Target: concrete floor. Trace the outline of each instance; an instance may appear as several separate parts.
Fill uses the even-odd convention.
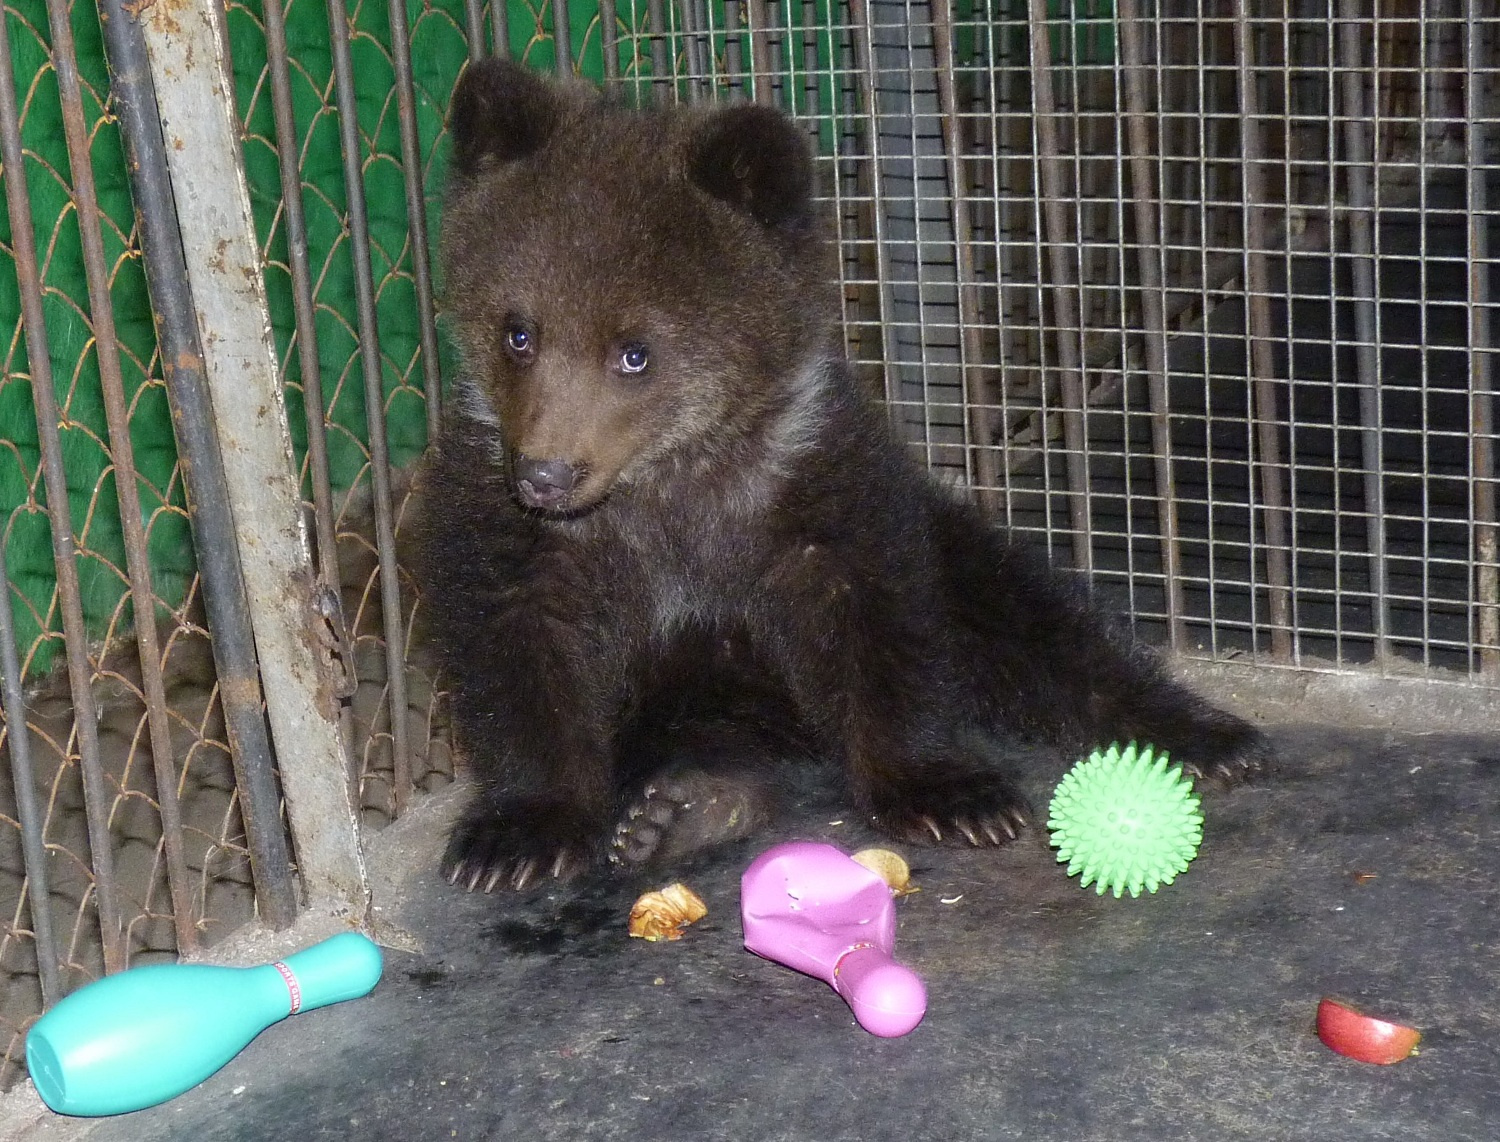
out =
[[[1076,888],[1033,831],[1006,851],[910,850],[919,892],[902,900],[897,953],[927,980],[927,1020],[905,1039],[880,1040],[862,1031],[830,988],[744,952],[738,923],[737,875],[755,854],[781,837],[825,838],[852,850],[873,839],[832,801],[807,806],[773,833],[678,871],[707,901],[711,914],[676,944],[627,939],[624,920],[636,893],[653,882],[625,877],[519,897],[485,898],[449,889],[432,871],[452,795],[439,795],[384,835],[374,861],[382,938],[390,943],[385,978],[369,998],[301,1015],[270,1028],[222,1072],[175,1102],[96,1124],[41,1114],[11,1136],[35,1140],[253,1142],[288,1139],[779,1139],[824,1142],[932,1139],[1148,1140],[1381,1139],[1494,1142],[1500,1119],[1500,738],[1293,727],[1276,730],[1284,772],[1256,785],[1206,799],[1206,843],[1191,869],[1156,897],[1116,900]],[[1312,1032],[1316,1003],[1333,993],[1423,1028],[1420,1054],[1392,1068],[1362,1065],[1329,1052]]]

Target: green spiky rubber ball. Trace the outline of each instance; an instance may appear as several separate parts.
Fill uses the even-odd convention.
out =
[[[1203,821],[1199,797],[1192,792],[1192,782],[1178,767],[1168,768],[1168,753],[1155,754],[1149,745],[1139,751],[1133,742],[1122,750],[1115,743],[1106,751],[1095,751],[1069,771],[1053,794],[1047,825],[1060,862],[1067,862],[1068,875],[1082,872],[1081,887],[1097,884],[1096,894],[1110,890],[1117,899],[1127,890],[1133,898],[1172,883],[1194,858],[1201,842]]]

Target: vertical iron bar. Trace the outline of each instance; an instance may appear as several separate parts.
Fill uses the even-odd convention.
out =
[[[1467,206],[1467,228],[1469,241],[1467,314],[1469,319],[1471,486],[1473,499],[1475,584],[1480,673],[1489,680],[1500,679],[1500,563],[1500,546],[1497,542],[1494,353],[1490,276],[1494,269],[1488,237],[1491,220],[1486,182],[1491,169],[1487,166],[1490,116],[1482,106],[1485,76],[1479,61],[1486,30],[1477,24],[1472,3],[1466,15],[1466,73],[1464,78]],[[1490,25],[1492,47],[1496,25]]]
[[[746,0],[746,13],[750,39],[752,99],[758,103],[771,106],[774,102],[774,90],[770,54],[769,38],[771,24],[765,0]]]
[[[1375,205],[1371,182],[1373,163],[1365,95],[1359,0],[1339,0],[1337,59],[1341,56],[1341,86],[1343,130],[1348,188],[1347,221],[1352,260],[1363,479],[1376,664],[1386,665],[1390,655],[1389,596],[1382,451],[1382,417],[1377,339],[1378,331],[1374,230]]]
[[[441,419],[441,378],[439,368],[439,352],[435,320],[423,172],[416,116],[410,34],[406,18],[406,0],[389,0],[388,9],[398,115],[399,136],[408,226],[408,236],[415,289],[428,435],[432,439],[439,432]]]
[[[5,550],[9,520],[0,520],[0,695],[3,701],[28,897],[43,1004],[47,1006],[60,998],[59,966],[61,962],[54,933],[44,837],[45,819],[38,803],[30,745]],[[38,271],[20,136],[19,112],[7,18],[0,12],[0,155],[17,275],[23,298],[34,295]]]
[[[399,578],[394,556],[393,508],[389,478],[390,469],[384,410],[382,367],[371,260],[368,214],[363,185],[361,154],[349,36],[349,20],[345,0],[328,0],[329,19],[358,319],[359,346],[370,453],[370,462],[386,653],[388,710],[392,734],[393,806],[397,817],[405,811],[412,785],[404,647]]]
[[[933,6],[933,39],[938,90],[940,127],[943,135],[950,199],[950,217],[953,228],[957,282],[957,316],[960,332],[960,372],[964,410],[963,424],[965,472],[972,486],[977,480],[972,469],[977,467],[978,501],[993,514],[999,479],[995,442],[997,429],[995,409],[989,404],[980,333],[980,303],[973,256],[974,234],[969,208],[968,169],[963,152],[957,89],[951,15],[946,1]],[[980,440],[976,450],[974,439],[976,434]]]
[[[157,806],[163,834],[163,853],[178,953],[190,954],[198,948],[198,930],[193,916],[192,891],[185,859],[177,785],[178,777],[168,718],[149,561],[115,328],[97,195],[92,174],[89,132],[85,118],[69,11],[59,0],[48,0],[48,13],[56,74],[88,292],[91,319],[124,541],[128,580],[134,608],[135,630],[157,793]]]
[[[818,10],[816,0],[802,0],[800,11],[801,26],[800,35],[802,46],[803,91],[805,102],[805,114],[814,122],[824,119],[833,121],[834,111],[831,106],[824,111],[822,107],[817,46]],[[830,71],[834,67],[830,62]]]
[[[995,203],[993,220],[996,248],[996,315],[1002,330],[998,346],[1001,372],[999,421],[1000,431],[1006,435],[1017,414],[1008,399],[1022,386],[1009,384],[1010,377],[1039,376],[1039,371],[1017,362],[1040,361],[1040,355],[1028,353],[1026,346],[1032,327],[1027,311],[1032,293],[1021,283],[1034,276],[1028,261],[1026,245],[1022,237],[1030,222],[1026,200],[1034,196],[1017,193],[1011,184],[1018,172],[1031,173],[1011,145],[1017,118],[1012,111],[1022,103],[1023,79],[1029,84],[1029,70],[1015,66],[1017,51],[1015,14],[1007,12],[1005,22],[989,30],[988,41],[992,64],[990,87],[991,142],[991,181],[997,195],[1005,195]],[[1007,526],[1013,519],[1013,487],[1007,478],[1003,486],[1002,508]],[[1013,460],[1007,438],[1003,460],[1007,477]]]
[[[489,0],[493,46],[493,56],[508,60],[511,56],[508,12],[510,0]],[[348,13],[345,9],[345,21]]]
[[[248,607],[235,532],[184,259],[145,46],[140,27],[122,0],[101,0],[100,13],[114,100],[124,144],[148,284],[157,321],[160,352],[188,496],[189,515],[212,635],[212,645],[260,914],[264,922],[277,929],[289,925],[297,912],[287,841],[281,822],[279,796],[264,715]]]
[[[465,29],[467,48],[467,58],[470,63],[476,62],[484,56],[484,24],[482,0],[464,0],[465,10]]]
[[[606,89],[612,94],[618,91],[620,78],[618,24],[616,5],[614,0],[599,0],[598,4],[604,77]]]
[[[1267,261],[1266,196],[1262,166],[1265,152],[1260,127],[1260,114],[1250,38],[1248,0],[1236,0],[1234,33],[1241,115],[1245,270],[1254,410],[1261,488],[1269,591],[1272,656],[1289,662],[1293,654],[1288,545],[1288,513],[1277,424],[1277,400]],[[1252,549],[1250,578],[1253,599],[1254,565]]]
[[[106,972],[124,969],[127,954],[116,895],[114,864],[108,822],[111,806],[99,759],[96,710],[91,687],[92,667],[87,656],[87,635],[83,615],[67,485],[59,437],[60,417],[52,375],[41,290],[41,281],[21,146],[19,117],[7,28],[0,44],[6,58],[0,80],[0,151],[9,219],[42,461],[58,593],[63,620],[68,674],[73,702],[95,897]],[[24,713],[13,726],[12,744],[26,733]],[[8,580],[0,585],[9,592]]]
[[[299,143],[291,92],[288,48],[282,0],[263,0],[268,64],[286,234],[307,435],[307,451],[314,508],[319,577],[327,589],[337,592],[341,583],[337,561],[333,503],[315,309],[298,154]]]
[[[702,40],[702,27],[699,23],[696,0],[678,0],[679,21],[687,64],[689,101],[694,103],[703,101],[708,91],[707,79],[709,72],[704,57],[704,48]]]
[[[1173,466],[1167,367],[1165,300],[1162,264],[1163,252],[1158,225],[1159,198],[1156,192],[1151,161],[1150,101],[1146,83],[1141,17],[1136,0],[1119,0],[1117,36],[1123,71],[1138,268],[1143,315],[1153,454],[1169,643],[1174,651],[1186,646],[1178,507]]]
[[[652,91],[653,99],[659,102],[670,102],[668,96],[673,93],[673,76],[675,68],[675,52],[669,54],[669,29],[664,6],[664,0],[648,0],[647,8],[653,80]]]
[[[864,103],[864,115],[869,153],[867,164],[860,168],[867,171],[873,236],[875,242],[877,282],[877,321],[881,334],[883,392],[888,406],[900,395],[895,373],[899,358],[892,318],[895,311],[892,274],[886,224],[877,76],[875,70],[875,34],[869,0],[850,0],[851,14],[858,27],[853,36],[856,65],[860,78],[860,93]],[[755,41],[752,26],[752,78],[753,82]]]
[[[723,21],[726,38],[724,55],[726,78],[733,89],[744,90],[745,68],[743,45],[741,38],[742,21],[741,0],[723,0]]]
[[[1052,81],[1047,0],[1029,0],[1030,65],[1037,156],[1048,255],[1064,410],[1062,415],[1069,485],[1068,500],[1074,567],[1087,574],[1093,569],[1086,442],[1083,364],[1081,349],[1082,329],[1077,280],[1067,255],[1071,245],[1059,135]]]
[[[575,72],[571,44],[571,32],[568,0],[551,0],[551,9],[553,25],[554,53],[554,71],[561,76]]]
[[[5,553],[4,529],[0,527],[0,683],[18,823],[20,827],[28,909],[30,913],[43,1006],[48,1007],[61,997],[59,978],[60,961],[53,927],[44,838],[45,819],[37,799],[18,652]],[[13,104],[12,71],[6,33],[0,28],[0,49],[4,62],[0,66],[0,83],[4,83]],[[0,129],[9,132],[11,124],[7,118]],[[12,169],[6,155],[6,171]]]

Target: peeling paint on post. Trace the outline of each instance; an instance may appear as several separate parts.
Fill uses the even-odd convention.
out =
[[[223,50],[222,9],[210,0],[160,0],[135,10],[145,38],[231,503],[266,701],[300,876],[309,904],[364,918],[370,895],[359,840],[357,818],[347,778],[349,744],[341,733],[338,705],[313,625],[321,621],[291,442],[281,393],[262,274]]]

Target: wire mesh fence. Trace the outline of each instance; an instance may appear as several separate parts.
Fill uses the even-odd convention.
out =
[[[420,604],[401,557],[412,469],[440,418],[449,358],[431,249],[441,201],[447,95],[467,60],[498,51],[550,71],[558,61],[632,102],[748,99],[783,106],[807,126],[838,251],[845,343],[915,454],[1013,528],[1080,569],[1149,636],[1187,655],[1500,689],[1500,560],[1496,547],[1493,194],[1500,172],[1500,17],[1471,0],[1278,1],[1092,0],[808,0],[424,1],[269,0],[224,5],[225,44],[275,343],[350,749],[345,765],[366,825],[379,825],[452,774],[440,686],[421,652]],[[22,1031],[43,1005],[100,972],[194,950],[255,913],[257,888],[209,626],[164,365],[97,14],[75,0],[8,0],[0,49],[0,129],[8,209],[0,224],[0,328],[10,329],[0,390],[0,546],[8,588],[0,615],[7,685],[0,784],[0,1019],[13,1063]]]

